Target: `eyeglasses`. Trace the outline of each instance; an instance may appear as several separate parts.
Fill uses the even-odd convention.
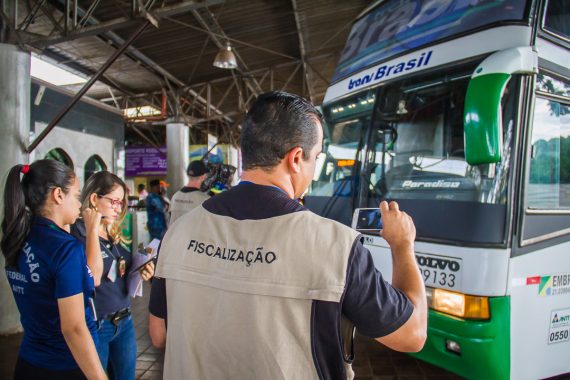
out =
[[[125,205],[125,201],[123,200],[118,200],[114,199],[104,196],[97,194],[97,197],[106,199],[110,201],[112,207],[117,208],[115,207],[119,207],[123,208]]]

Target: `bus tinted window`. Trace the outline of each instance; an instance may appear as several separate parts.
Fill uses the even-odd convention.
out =
[[[570,38],[570,2],[561,0],[550,0],[548,3],[547,8],[545,13],[544,28],[553,33],[562,36],[566,38]]]
[[[524,19],[526,1],[502,0],[465,0],[441,1],[413,0],[401,1],[393,0],[384,2],[354,24],[332,80],[334,82],[370,65],[374,64],[405,51],[409,51],[442,39],[494,23],[504,21],[520,21]]]
[[[538,97],[535,104],[529,179],[527,187],[527,207],[534,209],[570,209],[570,106],[554,100]]]
[[[325,146],[321,155],[318,159],[314,180],[309,191],[309,195],[318,196],[337,196],[346,197],[354,194],[353,170],[357,159],[356,155],[363,135],[371,120],[374,102],[374,93],[370,91],[327,105],[324,109],[325,122],[324,131]]]

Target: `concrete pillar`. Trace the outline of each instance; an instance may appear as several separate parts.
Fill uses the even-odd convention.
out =
[[[27,163],[29,158],[25,151],[30,129],[30,91],[31,87],[30,70],[30,54],[19,50],[16,46],[0,43],[0,174],[1,181],[0,188],[0,218],[3,218],[3,195],[6,176],[10,168],[16,164]],[[14,301],[13,295],[3,271],[5,264],[3,254],[0,258],[0,267],[2,271],[0,277],[0,334],[7,334],[20,331],[21,327],[19,320],[19,314]]]
[[[188,182],[188,178],[186,173],[186,169],[189,162],[189,154],[188,150],[189,146],[189,127],[181,123],[170,123],[166,125],[167,131],[167,137],[166,141],[167,149],[167,182],[171,185],[168,191],[169,196],[171,196]]]

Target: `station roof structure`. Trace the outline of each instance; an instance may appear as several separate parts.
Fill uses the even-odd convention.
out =
[[[81,0],[10,0],[15,4],[2,11],[2,19],[12,26],[4,40],[21,45],[43,58],[63,66],[82,76],[89,77],[97,73],[109,58],[146,23],[144,30],[112,64],[89,90],[86,95],[123,110],[134,107],[153,106],[156,115],[131,114],[127,121],[140,129],[151,128],[168,120],[184,122],[199,129],[207,129],[220,136],[225,134],[234,136],[246,110],[256,95],[271,90],[284,90],[302,95],[320,105],[354,20],[371,2],[363,0]],[[230,44],[239,66],[235,69],[221,69],[212,65],[217,53]],[[63,86],[68,90],[79,91],[83,84]]]

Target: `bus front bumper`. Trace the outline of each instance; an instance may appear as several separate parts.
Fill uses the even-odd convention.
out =
[[[489,299],[490,319],[482,321],[461,319],[442,313],[430,309],[428,319],[428,338],[422,351],[412,355],[417,358],[455,373],[469,379],[508,379],[510,370],[510,297],[494,297]],[[457,344],[461,352],[454,352],[447,347],[457,348]]]

